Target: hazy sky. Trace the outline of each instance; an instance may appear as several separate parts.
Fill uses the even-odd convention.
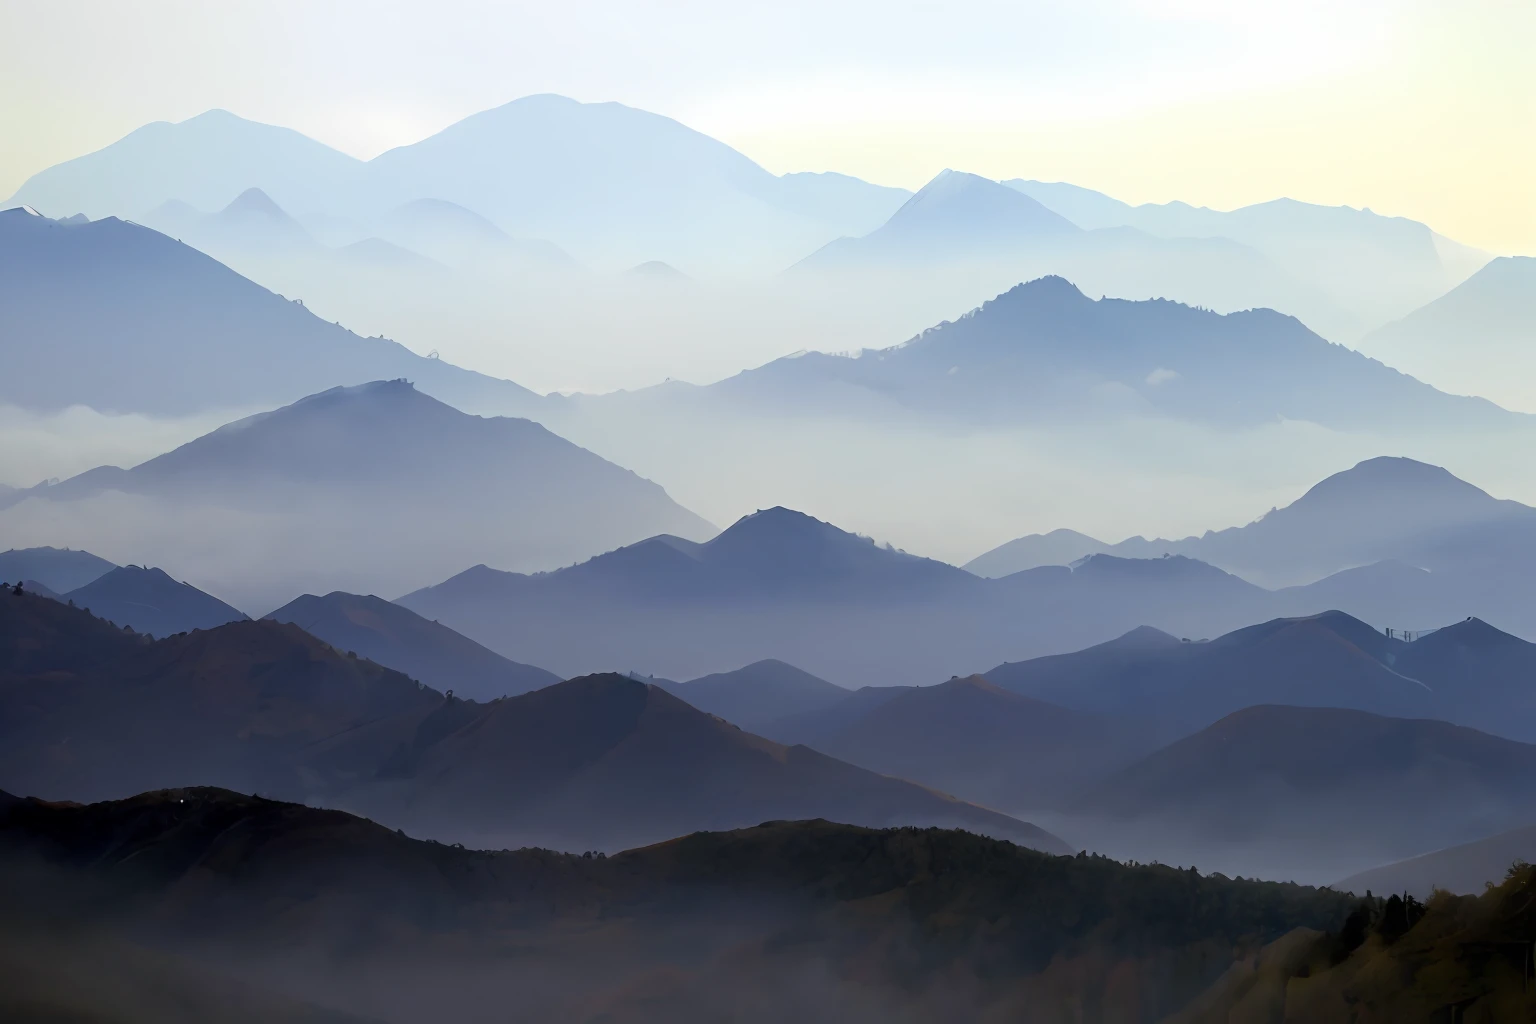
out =
[[[450,0],[218,0],[0,0],[7,45],[0,66],[0,196],[51,163],[103,146],[149,120],[180,120],[214,106],[296,129],[361,157],[420,138],[468,114],[534,92],[557,92],[588,101],[612,99],[669,115],[734,145],[772,170],[837,170],[914,188],[943,167],[1084,184],[1132,201],[1186,200],[1224,208],[1283,195],[1413,216],[1462,241],[1502,252],[1536,252],[1536,73],[1536,0],[1076,0],[1070,3],[784,0],[771,4],[695,0],[661,3],[609,0],[482,4]]]

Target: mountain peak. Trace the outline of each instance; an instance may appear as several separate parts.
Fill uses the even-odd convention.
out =
[[[242,192],[224,208],[223,213],[252,213],[284,218],[288,216],[261,188],[251,187]]]
[[[1291,507],[1320,503],[1363,500],[1396,502],[1431,497],[1463,503],[1495,503],[1495,499],[1479,488],[1458,478],[1444,468],[1403,457],[1382,456],[1362,461],[1351,468],[1329,476],[1309,489]]]

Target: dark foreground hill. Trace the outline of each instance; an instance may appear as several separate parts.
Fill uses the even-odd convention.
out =
[[[1130,867],[1094,857],[1053,857],[961,832],[909,829],[878,831],[817,821],[773,822],[733,832],[697,834],[602,859],[541,851],[479,852],[417,841],[349,815],[207,789],[184,789],[83,807],[0,797],[0,912],[38,944],[62,932],[61,963],[77,978],[91,973],[91,943],[131,943],[138,958],[155,955],[186,979],[261,982],[265,999],[292,999],[397,1021],[694,1021],[1017,1019],[1040,1021],[1155,1021],[1187,1005],[1234,964],[1295,929],[1337,929],[1353,904],[1344,894],[1280,884],[1236,881],[1158,866]],[[47,1005],[81,998],[32,983],[28,998]],[[2,989],[0,1008],[14,1008],[17,990]],[[94,1020],[128,1020],[103,1010]],[[182,984],[159,997],[174,1001]]]
[[[331,647],[291,624],[252,620],[154,641],[42,597],[3,595],[0,613],[0,788],[52,798],[103,799],[189,781],[361,809],[383,822],[443,838],[493,845],[544,844],[568,849],[617,848],[702,828],[729,828],[777,817],[824,817],[861,824],[963,827],[1059,853],[1068,850],[1061,840],[1022,821],[800,748],[771,743],[702,712],[654,686],[613,674],[577,679],[512,698],[482,704],[446,696],[403,674]]]
[[[436,622],[424,618],[402,606],[377,597],[334,592],[324,596],[303,595],[264,617],[279,622],[290,622],[339,649],[356,652],[376,662],[394,667],[438,690],[451,691],[463,698],[486,700],[525,692],[560,682],[559,677],[540,668],[511,661]]]
[[[1315,1024],[1480,1022],[1499,1024],[1536,1019],[1536,986],[1532,986],[1531,952],[1536,935],[1536,871],[1526,865],[1510,872],[1501,884],[1476,897],[1439,894],[1425,903],[1395,895],[1363,901],[1338,932],[1315,937],[1298,931],[1229,969],[1224,977],[1185,1010],[1168,1018],[1167,1024]]]

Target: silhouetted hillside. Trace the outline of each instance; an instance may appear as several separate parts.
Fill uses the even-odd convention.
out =
[[[1060,840],[1022,821],[798,747],[776,745],[698,710],[655,687],[615,675],[585,677],[485,705],[448,697],[400,673],[325,644],[290,623],[247,621],[155,641],[116,628],[83,612],[39,597],[3,595],[0,634],[10,639],[11,665],[0,664],[0,788],[52,798],[108,799],[183,779],[364,810],[390,825],[490,845],[546,844],[575,849],[615,848],[690,831],[788,817],[827,817],[861,824],[962,826],[1056,852],[1068,850]]]
[[[179,566],[195,563],[183,553],[190,538],[210,538],[195,560],[198,576],[245,605],[275,605],[302,587],[329,593],[338,584],[366,592],[400,592],[481,559],[523,568],[550,568],[663,530],[703,539],[715,529],[671,500],[661,488],[524,419],[469,416],[417,390],[404,379],[331,389],[282,408],[239,420],[126,471],[105,468],[12,496],[21,499],[5,516],[14,529],[43,533],[68,520],[72,537],[106,539]]]
[[[1149,620],[1172,630],[1203,629],[1214,623],[1231,627],[1262,616],[1269,594],[1230,575],[1187,559],[1125,560],[1035,571],[989,581],[949,565],[892,550],[789,509],[771,509],[746,517],[704,545],[658,536],[559,571],[528,576],[476,566],[439,584],[407,595],[399,602],[504,654],[541,664],[566,677],[616,665],[677,680],[769,657],[850,684],[904,684],[948,677],[956,665],[975,665],[986,653],[1043,652],[1102,639]]]
[[[87,807],[14,800],[0,808],[1,895],[36,937],[65,926],[77,941],[95,935],[159,953],[179,966],[261,981],[268,1001],[296,991],[323,1004],[365,1013],[386,1008],[394,1021],[736,1020],[745,1004],[754,1018],[815,1021],[1014,1018],[1061,998],[1088,1006],[1096,1019],[1153,1020],[1183,1006],[1235,962],[1294,929],[1342,926],[1353,902],[1336,892],[1199,875],[1164,867],[1129,867],[1094,857],[1052,857],[961,832],[905,829],[876,831],[819,821],[773,822],[733,832],[702,833],[600,859],[537,851],[479,852],[419,842],[345,814],[205,789],[178,789]],[[326,967],[310,973],[273,962],[277,952]]]
[[[91,582],[62,596],[96,616],[137,632],[162,637],[175,633],[211,628],[247,618],[244,613],[187,583],[177,581],[158,568],[129,565],[113,569]]]
[[[86,551],[48,547],[10,549],[0,554],[0,581],[13,583],[19,580],[37,580],[56,592],[63,593],[83,586],[116,567],[114,563]]]
[[[560,681],[558,676],[538,668],[510,661],[440,624],[423,618],[403,606],[375,597],[334,592],[323,597],[304,595],[268,614],[265,619],[294,624],[341,650],[356,652],[372,660],[401,671],[440,691],[450,691],[462,698],[484,701],[534,690]]]
[[[132,412],[159,415],[245,409],[291,402],[317,391],[375,379],[409,377],[427,392],[463,408],[503,412],[532,410],[542,399],[520,386],[419,356],[385,338],[363,338],[250,281],[198,251],[149,229],[111,217],[82,224],[64,224],[17,209],[0,213],[0,307],[12,336],[26,341],[0,350],[0,399],[25,408],[52,411],[79,404],[105,412]]]

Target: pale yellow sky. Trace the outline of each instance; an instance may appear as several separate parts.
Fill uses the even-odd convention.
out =
[[[287,125],[362,158],[424,136],[470,113],[534,92],[558,92],[584,100],[614,99],[669,115],[734,145],[772,170],[836,170],[914,188],[946,166],[988,175],[1072,181],[1133,202],[1182,200],[1225,208],[1282,196],[1415,217],[1458,240],[1501,253],[1536,253],[1536,0],[1081,0],[1077,3],[786,0],[771,6],[700,1],[570,0],[559,4],[394,0],[138,0],[0,0],[0,27],[11,41],[0,67],[0,196],[43,167],[102,146],[150,120],[180,120],[217,105],[258,120]]]

